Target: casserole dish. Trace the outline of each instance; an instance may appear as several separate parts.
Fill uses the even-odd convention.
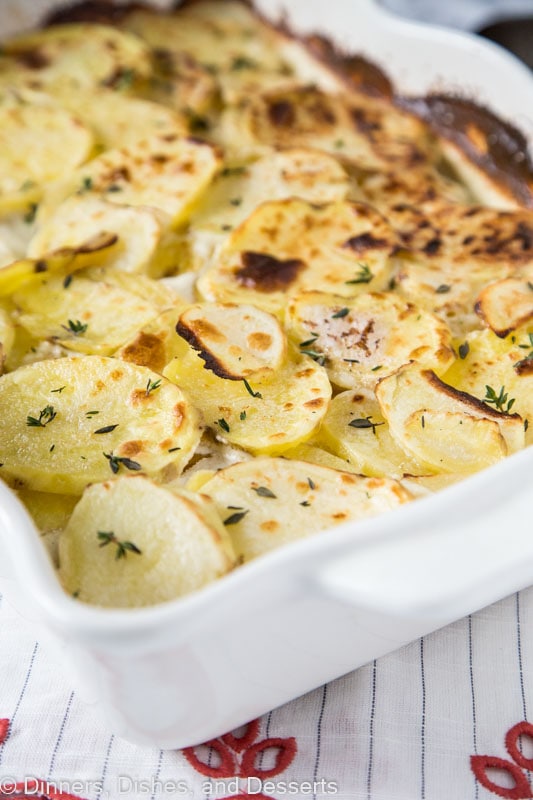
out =
[[[526,450],[487,471],[437,495],[354,527],[346,525],[300,544],[294,544],[243,567],[197,594],[160,606],[125,612],[86,607],[63,593],[32,522],[8,488],[0,487],[0,572],[2,587],[20,612],[64,643],[64,663],[71,663],[87,698],[101,707],[114,731],[131,740],[164,748],[186,747],[217,736],[260,714],[444,624],[531,583],[533,576],[533,550],[527,524],[529,491],[521,477],[529,470],[532,453]],[[527,71],[498,49],[473,38],[395,20],[369,1],[335,0],[335,14],[325,15],[322,2],[298,0],[283,2],[264,0],[258,8],[273,19],[284,12],[290,26],[297,32],[321,31],[340,44],[384,64],[403,93],[421,94],[431,89],[464,86],[469,93],[511,119],[532,137],[533,121],[523,111],[533,107],[533,85]],[[17,4],[16,25],[32,24],[49,3],[25,4]]]

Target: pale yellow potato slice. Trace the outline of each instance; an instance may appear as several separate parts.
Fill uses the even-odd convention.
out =
[[[63,109],[52,106],[20,103],[0,105],[0,216],[19,210],[31,210],[41,197],[43,185],[50,181],[67,178],[81,164],[89,158],[93,141],[92,134],[82,123]]]
[[[437,314],[445,320],[456,336],[460,336],[481,326],[479,318],[475,313],[475,304],[480,292],[490,283],[512,277],[517,269],[524,269],[533,264],[533,253],[528,232],[533,230],[533,211],[504,212],[476,206],[466,207],[456,205],[442,204],[426,212],[407,206],[399,206],[388,212],[388,219],[398,232],[411,256],[401,263],[396,279],[398,290],[411,301]]]
[[[39,258],[48,253],[59,248],[76,247],[85,240],[104,231],[112,233],[119,238],[119,247],[112,252],[106,260],[107,265],[117,270],[132,273],[145,273],[153,277],[159,277],[167,269],[166,258],[160,250],[164,249],[167,224],[164,215],[156,213],[156,209],[130,206],[122,206],[91,194],[73,195],[59,205],[51,217],[39,227],[28,248],[28,254],[34,258]]]
[[[454,362],[450,331],[440,319],[391,293],[367,293],[351,298],[317,292],[304,292],[289,302],[286,323],[289,335],[302,352],[307,351],[322,357],[331,381],[341,388],[374,388],[378,380],[393,372],[399,367],[412,361],[433,369],[440,375]]]
[[[522,275],[490,284],[481,291],[474,309],[483,321],[497,336],[504,338],[533,319],[533,267],[530,275]]]
[[[127,147],[152,136],[174,135],[179,131],[181,136],[188,136],[189,128],[186,117],[160,104],[107,89],[98,87],[90,90],[86,89],[82,92],[70,88],[56,95],[61,105],[83,122],[93,133],[96,146],[103,149]]]
[[[87,239],[80,238],[78,245],[65,247],[44,253],[42,258],[27,258],[10,263],[0,268],[0,297],[6,297],[25,287],[32,291],[32,286],[41,284],[46,275],[54,275],[61,274],[63,278],[89,266],[101,263],[116,255],[120,248],[118,237],[114,234],[103,231]]]
[[[264,203],[241,225],[232,233],[216,264],[198,279],[197,289],[206,300],[251,303],[273,313],[281,313],[289,297],[305,290],[318,290],[348,297],[365,291],[385,289],[391,274],[391,256],[397,243],[394,233],[383,218],[369,206],[345,202],[316,205],[295,198],[281,201]]]
[[[361,520],[395,508],[411,499],[411,495],[394,480],[361,477],[347,472],[334,470],[306,462],[275,458],[263,458],[229,467],[219,472],[202,486],[202,492],[213,499],[231,537],[238,558],[248,561],[280,546],[344,522]]]
[[[194,404],[202,413],[206,423],[222,440],[255,454],[278,454],[310,438],[326,412],[331,393],[331,387],[325,370],[306,356],[292,355],[272,377],[262,374],[251,382],[223,379],[206,367],[205,363],[195,351],[183,341],[183,354],[171,361],[163,373],[168,379],[186,388]]]
[[[33,490],[65,494],[81,494],[87,484],[108,479],[114,474],[140,471],[159,481],[172,481],[183,469],[193,455],[201,436],[200,416],[181,390],[150,370],[113,359],[94,356],[80,358],[63,358],[38,362],[3,376],[0,382],[0,450],[2,457],[1,473]]]
[[[516,330],[505,338],[499,337],[490,330],[476,331],[470,333],[457,348],[462,357],[457,360],[443,377],[446,382],[459,389],[482,399],[486,398],[489,386],[493,396],[508,395],[503,405],[504,409],[512,400],[512,411],[518,413],[524,419],[526,445],[533,444],[533,324]]]
[[[90,279],[94,281],[102,281],[112,286],[136,295],[145,302],[151,304],[161,312],[183,304],[182,300],[173,288],[161,280],[155,280],[148,276],[140,274],[131,275],[125,272],[105,267],[94,267],[83,273]]]
[[[402,111],[387,101],[359,93],[329,94],[313,86],[294,86],[251,92],[224,113],[221,121],[220,138],[226,148],[245,154],[263,153],[265,148],[310,147],[325,151],[371,170],[409,170],[419,167],[421,160],[431,156],[431,143],[427,127],[413,115]]]
[[[283,365],[287,355],[287,341],[285,333],[276,317],[256,307],[249,305],[215,304],[203,304],[187,308],[181,315],[176,327],[177,333],[197,351],[208,368],[221,378],[240,381],[244,379],[259,379],[271,376]]]
[[[307,462],[332,469],[343,471],[356,473],[360,472],[351,465],[348,460],[343,459],[312,443],[304,443],[284,452],[283,457],[288,459]],[[321,438],[317,436],[317,442]]]
[[[83,602],[109,607],[140,607],[164,602],[200,589],[230,570],[236,561],[230,538],[209,499],[183,490],[171,492],[140,476],[120,478],[91,486],[84,493],[59,541],[59,576],[65,590]]]
[[[136,331],[158,315],[160,308],[130,291],[103,281],[96,281],[83,277],[75,276],[65,289],[65,280],[60,277],[51,277],[38,284],[14,293],[13,300],[18,310],[17,320],[33,337],[50,340],[74,352],[99,355],[110,355],[134,336]]]
[[[277,152],[273,151],[254,162],[225,167],[217,176],[209,191],[205,194],[192,218],[189,235],[191,267],[199,270],[216,259],[222,246],[233,229],[244,221],[263,202],[298,197],[312,203],[327,203],[346,199],[350,191],[350,182],[346,172],[335,158],[325,153],[307,148],[295,148]]]
[[[154,207],[168,215],[174,225],[185,222],[193,210],[196,202],[208,186],[220,165],[220,155],[215,147],[199,140],[182,137],[179,130],[171,134],[150,137],[121,148],[106,151],[75,172],[67,182],[58,184],[50,189],[38,219],[45,220],[65,198],[73,194],[94,194],[121,206],[125,205]]]
[[[0,82],[46,90],[81,89],[103,85],[119,90],[127,90],[135,79],[149,76],[152,70],[150,48],[136,36],[109,26],[93,24],[68,24],[59,26],[54,26],[15,37],[3,43],[0,65]]]
[[[401,478],[405,475],[420,475],[428,472],[400,447],[392,436],[388,425],[373,392],[362,390],[349,390],[337,395],[331,402],[318,434],[317,441],[341,459],[346,459],[358,473],[369,476]]]
[[[442,381],[430,370],[421,369],[418,365],[412,364],[401,368],[378,384],[376,394],[384,417],[388,423],[391,433],[401,448],[411,455],[422,465],[434,471],[467,473],[479,470],[524,447],[524,421],[518,414],[501,412],[471,395],[457,390]]]

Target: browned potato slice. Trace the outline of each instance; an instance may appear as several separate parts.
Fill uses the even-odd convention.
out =
[[[230,305],[205,304],[190,307],[181,314],[176,329],[179,335],[189,343],[206,363],[207,367],[220,377],[236,380],[271,375],[285,362],[287,351],[287,343],[285,334],[276,317],[255,307],[246,305]]]
[[[368,169],[385,169],[392,166],[398,169],[412,169],[420,163],[422,154],[427,156],[431,150],[427,129],[415,116],[404,112],[385,101],[360,94],[340,95],[328,94],[314,87],[301,86],[251,93],[227,112],[222,121],[222,139],[227,147],[239,148],[240,152],[256,153],[267,147],[281,148],[302,146],[317,148],[361,165]]]
[[[533,317],[533,284],[527,276],[510,278],[493,283],[482,290],[478,298],[475,308],[478,314],[488,327],[492,329],[497,336],[504,338],[513,331],[530,321]],[[531,271],[533,278],[533,267]]]
[[[503,339],[490,330],[476,331],[469,334],[457,347],[461,356],[444,376],[445,381],[458,389],[483,399],[490,398],[493,406],[505,408],[511,403],[512,411],[520,414],[524,421],[526,444],[533,444],[533,325],[521,327]]]
[[[430,370],[425,370],[415,364],[401,367],[396,373],[380,381],[375,391],[383,414],[397,443],[423,466],[438,472],[467,473],[479,470],[522,448],[524,444],[524,431],[523,420],[519,415],[499,411],[475,397],[459,391],[442,381]]]
[[[152,71],[150,51],[147,45],[134,35],[109,26],[90,24],[67,24],[60,26],[47,28],[21,35],[4,42],[0,59],[0,84],[13,83],[17,86],[29,86],[53,92],[56,88],[61,91],[66,87],[83,89],[101,85],[122,89],[129,87],[136,77],[147,77]]]
[[[49,217],[64,199],[76,193],[84,195],[103,197],[107,201],[121,205],[152,207],[168,215],[174,225],[185,222],[194,209],[196,203],[208,186],[220,165],[220,153],[216,148],[204,142],[190,138],[183,138],[179,130],[172,134],[156,135],[119,149],[107,150],[80,169],[67,182],[52,187],[40,212],[40,220]]]
[[[273,313],[282,313],[288,297],[306,290],[318,290],[348,297],[365,291],[384,288],[389,281],[391,270],[391,256],[396,245],[395,234],[382,217],[369,206],[345,202],[316,205],[294,198],[288,200],[264,203],[241,225],[234,231],[215,265],[198,279],[198,290],[206,300],[252,303]]]
[[[413,361],[433,369],[440,374],[450,366],[454,359],[451,343],[451,335],[445,324],[435,316],[390,293],[367,293],[349,298],[315,292],[307,292],[293,298],[288,307],[288,332],[302,352],[309,352],[322,359],[332,382],[342,388],[374,388],[378,380],[393,372],[400,366]]]
[[[480,322],[473,307],[480,291],[492,282],[511,277],[518,268],[523,269],[533,264],[533,211],[502,212],[475,206],[470,208],[448,205],[443,205],[427,214],[407,206],[397,208],[388,214],[390,221],[398,231],[412,257],[401,264],[397,278],[399,290],[410,300],[442,317],[457,336],[480,326]]]

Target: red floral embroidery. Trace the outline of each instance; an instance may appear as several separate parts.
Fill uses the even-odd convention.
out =
[[[0,745],[4,743],[8,737],[9,733],[10,719],[0,719]]]
[[[53,781],[48,783],[41,780],[33,779],[28,781],[19,783],[8,784],[4,782],[0,793],[0,800],[83,800],[83,798],[66,793],[53,790]],[[9,736],[10,723],[10,719],[0,719],[0,744],[3,744]]]
[[[533,770],[533,759],[527,758],[519,751],[519,737],[526,736],[533,739],[533,725],[524,721],[513,726],[507,733],[505,737],[505,746],[511,760],[503,759],[498,757],[483,755],[475,755],[470,757],[471,767],[479,783],[493,793],[503,798],[509,798],[509,800],[526,800],[533,797],[533,790],[523,769]],[[512,779],[514,784],[511,788],[501,786],[490,779],[486,771],[490,769],[505,771]]]
[[[295,757],[297,750],[296,740],[292,738],[268,738],[257,741],[259,734],[259,720],[254,720],[245,727],[244,731],[240,736],[230,733],[206,743],[200,748],[186,748],[183,753],[194,769],[206,776],[216,779],[249,778],[253,777],[262,780],[269,779],[287,769]],[[273,751],[275,760],[274,766],[265,768],[258,764],[259,756],[267,751]],[[205,753],[216,753],[218,763],[215,767],[200,758]],[[252,795],[244,791],[240,794],[225,798],[222,800],[248,800]],[[272,798],[254,791],[253,797],[259,800],[272,800]]]

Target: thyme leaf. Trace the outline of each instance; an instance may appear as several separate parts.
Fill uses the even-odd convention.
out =
[[[55,412],[53,406],[48,405],[39,412],[39,417],[27,416],[26,424],[30,427],[39,427],[44,428],[57,416],[57,412]]]
[[[228,526],[236,524],[240,522],[249,512],[248,510],[244,510],[233,514],[224,521],[224,525]]]
[[[129,541],[119,540],[113,532],[97,531],[97,537],[99,541],[99,547],[101,548],[112,544],[116,546],[115,559],[119,560],[127,557],[128,551],[141,556],[142,552],[133,542]]]

